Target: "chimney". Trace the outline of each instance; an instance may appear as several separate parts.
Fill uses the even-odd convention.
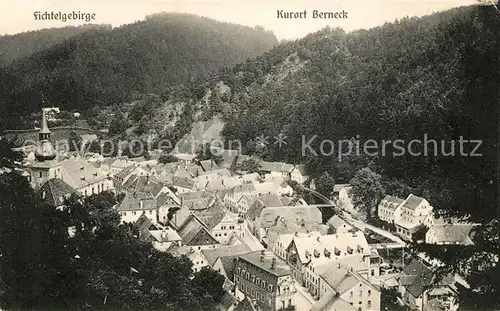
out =
[[[337,264],[337,269],[341,269],[340,268],[341,265],[339,261]]]
[[[298,237],[298,232],[295,232],[295,237]]]
[[[271,269],[273,269],[274,270],[276,262],[276,258],[273,257],[272,260],[271,265]]]

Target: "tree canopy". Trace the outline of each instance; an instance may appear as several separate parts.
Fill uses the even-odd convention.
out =
[[[213,271],[204,271],[193,275],[191,262],[186,256],[174,257],[167,253],[156,251],[151,244],[138,240],[138,232],[132,224],[121,224],[119,215],[113,207],[116,203],[115,195],[107,192],[85,198],[74,195],[66,200],[62,211],[38,202],[27,180],[18,174],[8,173],[0,176],[0,287],[1,307],[9,309],[64,310],[213,310],[214,306],[220,299],[224,277]],[[207,281],[211,284],[210,288],[206,287]]]

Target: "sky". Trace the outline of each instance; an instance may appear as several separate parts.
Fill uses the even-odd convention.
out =
[[[90,23],[97,24],[110,24],[115,27],[141,20],[147,15],[159,12],[178,12],[195,14],[226,22],[230,22],[250,26],[261,25],[267,30],[273,31],[279,40],[288,39],[297,39],[327,26],[340,27],[348,31],[359,29],[367,29],[408,16],[421,16],[455,7],[477,3],[476,0],[335,0],[290,0],[286,1],[272,0],[263,1],[259,0],[199,0],[195,1],[181,0],[160,1],[156,0],[51,0],[0,0],[0,34],[2,35],[46,28],[85,24],[85,21],[49,21],[35,20],[33,13],[37,11],[72,12],[95,13],[96,19]],[[312,10],[335,12],[347,11],[347,19],[311,19]],[[309,10],[308,19],[277,19],[277,10],[292,11]]]

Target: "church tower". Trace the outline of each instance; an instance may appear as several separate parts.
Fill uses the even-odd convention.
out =
[[[42,107],[42,112],[41,127],[39,133],[39,139],[37,148],[35,152],[35,156],[36,162],[31,165],[29,169],[30,170],[31,184],[33,188],[38,189],[48,180],[54,178],[60,178],[61,174],[61,164],[56,160],[57,156],[57,152],[52,145],[51,140],[51,133],[49,128],[48,128],[46,116],[46,109]]]

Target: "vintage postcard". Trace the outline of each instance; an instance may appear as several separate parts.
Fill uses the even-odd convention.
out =
[[[105,0],[1,0],[0,9],[0,310],[53,310],[274,311],[500,311],[500,212],[499,208],[500,102],[500,12],[497,1],[485,0],[267,0]]]

